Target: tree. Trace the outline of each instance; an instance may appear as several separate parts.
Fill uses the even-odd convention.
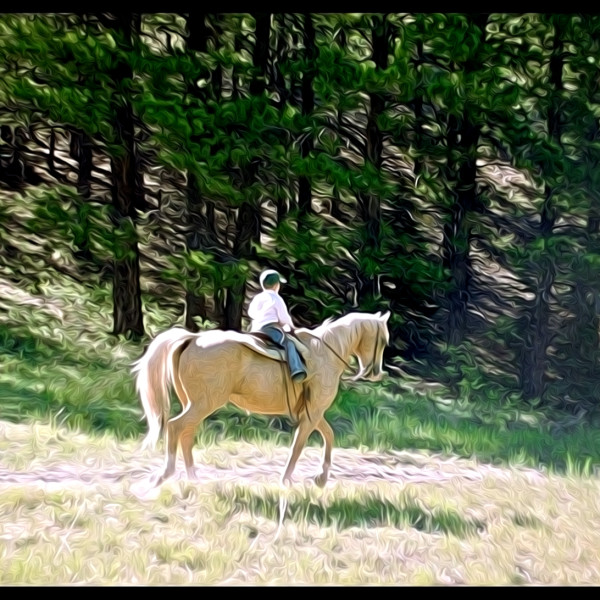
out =
[[[135,93],[134,76],[131,60],[140,31],[140,15],[127,13],[117,13],[113,15],[104,15],[99,19],[107,29],[113,29],[119,48],[108,71],[108,85],[110,90],[109,109],[112,119],[114,137],[111,146],[111,168],[113,188],[113,211],[111,215],[115,236],[113,286],[113,333],[141,337],[144,332],[140,280],[140,259],[136,226],[138,210],[144,209],[144,198],[140,175],[141,169],[137,157],[137,146],[135,128],[135,116],[132,97]]]
[[[7,15],[6,20],[10,34],[4,37],[4,49],[17,66],[16,72],[23,75],[11,80],[8,94],[16,106],[26,106],[37,119],[54,123],[98,138],[104,136],[105,149],[110,158],[112,183],[113,271],[113,333],[137,336],[144,334],[139,281],[139,257],[136,228],[136,210],[142,205],[143,197],[138,177],[139,166],[136,162],[134,118],[131,102],[133,74],[129,61],[134,50],[134,37],[139,33],[139,19],[122,14],[114,16],[105,15],[98,19],[75,15]],[[51,172],[54,168],[54,153],[51,138],[48,152]],[[119,45],[115,47],[108,41],[107,28],[111,28]],[[79,176],[86,178],[86,166]],[[89,41],[88,45],[81,44],[82,38]],[[98,69],[98,60],[106,68]],[[86,245],[82,239],[78,245]]]

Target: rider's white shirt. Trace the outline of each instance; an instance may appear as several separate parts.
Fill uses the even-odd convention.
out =
[[[287,325],[293,329],[293,322],[284,301],[281,297],[275,290],[267,289],[256,295],[251,302],[248,309],[248,315],[252,320],[251,331],[259,331],[263,326],[271,324]]]

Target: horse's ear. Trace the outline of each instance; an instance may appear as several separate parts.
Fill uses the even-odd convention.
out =
[[[390,311],[388,311],[380,317],[383,322],[387,322],[390,316]]]
[[[381,311],[376,312],[374,316],[376,317],[374,318],[380,319],[381,317]]]

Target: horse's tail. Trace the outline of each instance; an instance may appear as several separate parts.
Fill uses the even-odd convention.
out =
[[[146,437],[143,443],[143,447],[155,447],[163,431],[170,414],[170,400],[169,391],[173,381],[172,359],[174,354],[181,345],[196,335],[182,328],[173,328],[158,335],[151,343],[142,357],[134,363],[132,369],[136,376],[136,389],[140,397],[149,429]]]

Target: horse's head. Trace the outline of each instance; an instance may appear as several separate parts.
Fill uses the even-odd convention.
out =
[[[382,315],[379,311],[374,315],[369,315],[369,318],[361,321],[361,325],[358,342],[355,348],[355,354],[359,364],[359,372],[354,378],[355,380],[364,379],[371,381],[380,381],[385,373],[382,367],[384,350],[389,341],[388,321],[391,313],[389,311]]]

